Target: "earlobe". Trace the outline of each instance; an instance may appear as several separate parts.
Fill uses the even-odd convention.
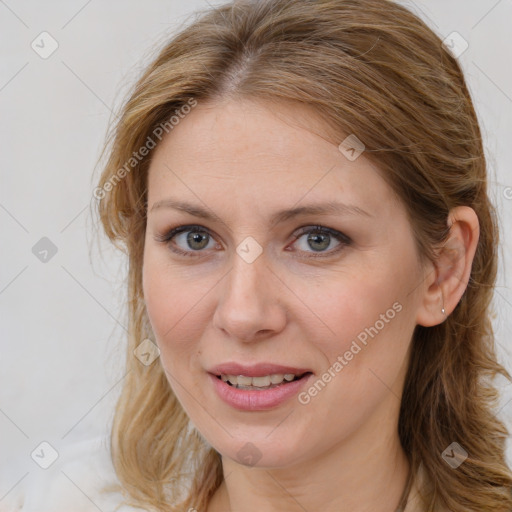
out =
[[[423,299],[417,314],[417,324],[427,327],[440,324],[452,313],[466,290],[470,277],[472,265],[479,238],[479,224],[477,215],[473,209],[462,205],[451,210],[447,220],[447,225],[450,230],[446,240],[437,252],[436,260],[433,262],[425,283]]]

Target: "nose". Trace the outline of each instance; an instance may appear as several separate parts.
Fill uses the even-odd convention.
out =
[[[245,342],[256,341],[275,335],[284,329],[287,316],[282,295],[283,291],[279,281],[273,273],[263,252],[255,261],[249,263],[237,254],[234,255],[232,268],[222,282],[219,299],[213,318],[214,327],[223,331],[226,336]]]

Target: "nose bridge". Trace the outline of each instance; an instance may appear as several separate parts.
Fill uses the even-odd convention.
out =
[[[264,290],[258,290],[259,287],[266,279],[265,273],[269,272],[267,253],[264,254],[263,246],[252,236],[246,236],[235,247],[236,251],[233,255],[232,262],[232,268],[229,274],[228,283],[228,290],[231,297],[244,303],[248,298],[250,302],[258,303],[262,298],[260,295]]]
[[[223,330],[234,338],[249,340],[262,331],[279,330],[284,319],[283,314],[276,299],[276,291],[273,286],[269,286],[271,271],[261,247],[259,250],[254,241],[246,239],[239,244],[237,251],[233,256],[233,263],[222,288],[214,317],[214,325]]]
[[[223,295],[224,304],[228,303],[233,317],[237,310],[241,316],[250,314],[255,317],[263,307],[264,303],[264,299],[263,295],[265,291],[263,286],[266,281],[265,273],[269,271],[267,267],[267,263],[262,255],[251,261],[251,259],[244,259],[244,255],[240,256],[239,251],[248,249],[241,243],[237,249],[237,254],[234,255],[232,268],[230,272],[226,288]],[[250,254],[251,250],[249,249],[246,254]]]

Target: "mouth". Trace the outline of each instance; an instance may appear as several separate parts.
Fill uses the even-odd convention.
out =
[[[261,364],[253,366],[244,366],[233,363],[227,363],[209,371],[208,374],[214,390],[219,398],[231,407],[243,411],[262,411],[276,408],[286,403],[299,393],[313,376],[312,372],[305,368],[300,368],[271,364]]]
[[[302,379],[312,374],[311,372],[304,372],[299,374],[288,373],[286,374],[270,374],[265,376],[253,377],[242,375],[236,375],[224,374],[216,375],[216,378],[226,383],[227,385],[238,389],[254,391],[261,391],[287,385],[288,384]]]

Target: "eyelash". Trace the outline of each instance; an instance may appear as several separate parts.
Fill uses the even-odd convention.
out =
[[[341,243],[338,247],[330,251],[314,253],[305,257],[310,258],[328,257],[338,253],[346,247],[351,245],[352,241],[347,235],[336,230],[326,227],[325,226],[302,226],[296,234],[295,232],[293,243],[300,239],[303,235],[311,233],[329,235],[336,239]],[[166,233],[155,235],[155,241],[163,243],[169,246],[170,250],[178,254],[188,257],[202,257],[202,250],[194,251],[185,251],[176,247],[171,245],[172,239],[177,235],[184,232],[195,231],[207,234],[212,238],[214,238],[208,229],[198,225],[184,225],[172,229]]]

